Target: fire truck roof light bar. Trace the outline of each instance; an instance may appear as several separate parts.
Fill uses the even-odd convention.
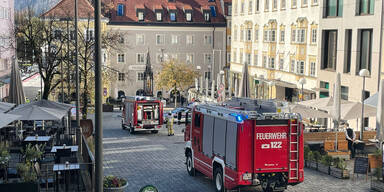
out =
[[[125,99],[128,100],[140,101],[144,100],[148,100],[149,102],[149,100],[156,101],[154,100],[159,100],[159,99],[155,97],[143,96],[126,96]]]

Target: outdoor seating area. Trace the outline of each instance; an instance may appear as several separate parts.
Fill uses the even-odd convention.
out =
[[[16,189],[14,184],[17,183],[17,188],[21,191],[85,191],[85,187],[81,175],[81,167],[86,170],[89,166],[81,166],[78,142],[76,139],[76,129],[71,128],[68,116],[71,106],[64,104],[44,100],[36,102],[20,105],[16,107],[10,106],[10,109],[4,109],[5,113],[0,113],[1,121],[5,121],[0,126],[0,191],[10,191]],[[3,116],[11,116],[16,118],[5,120]]]

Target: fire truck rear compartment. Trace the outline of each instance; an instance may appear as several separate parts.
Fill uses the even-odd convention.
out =
[[[138,105],[138,116],[137,121],[138,125],[143,125],[141,126],[145,129],[148,129],[156,127],[159,123],[159,109],[158,104],[153,103],[152,105],[152,103],[148,105]]]

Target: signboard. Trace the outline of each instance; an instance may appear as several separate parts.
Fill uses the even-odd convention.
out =
[[[369,165],[368,164],[368,158],[362,157],[357,157],[355,158],[354,169],[354,173],[359,174],[367,174],[368,172]]]
[[[127,68],[130,70],[139,70],[137,71],[145,70],[146,65],[131,65]]]

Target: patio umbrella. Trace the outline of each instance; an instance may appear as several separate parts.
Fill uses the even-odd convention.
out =
[[[40,107],[42,107],[54,109],[61,111],[67,112],[71,110],[72,106],[68,104],[56,102],[43,99],[41,100],[30,103],[21,105],[15,108],[16,109],[22,108],[34,105]]]
[[[328,97],[326,98],[321,98],[299,102],[297,103],[299,104],[312,107],[315,108],[321,108],[319,109],[326,108],[328,110],[330,109],[327,107],[333,106],[334,100],[334,98],[332,97]],[[341,99],[340,102],[342,104],[352,103],[349,101],[345,100]]]
[[[2,128],[6,126],[16,120],[18,120],[19,116],[20,117],[19,115],[15,115],[0,113],[0,128]]]
[[[333,100],[334,98],[333,105],[333,109],[332,118],[333,116],[334,130],[335,128],[337,132],[338,131],[341,115],[341,86],[340,73],[338,73],[336,77],[336,81],[334,89],[334,95]]]
[[[384,106],[384,81],[383,78],[380,82],[379,93],[374,95],[378,95],[378,99],[376,101],[378,102],[377,109],[376,119],[376,123],[377,139],[379,139],[380,143],[383,141],[384,125],[384,114],[383,110]],[[382,148],[382,145],[380,145],[380,148]]]
[[[11,71],[10,87],[9,92],[9,102],[18,105],[23,104],[25,101],[24,92],[23,90],[22,83],[18,66],[18,64],[16,61],[16,59],[14,59]]]
[[[349,120],[361,118],[361,110],[362,106],[361,102],[350,102],[352,103],[342,104],[341,105],[341,119],[345,120]],[[364,106],[364,115],[365,117],[369,117],[376,116],[376,108],[371,106]],[[332,106],[330,107],[321,108],[323,109],[331,113],[331,114],[334,113],[334,110]]]
[[[4,113],[8,111],[14,107],[16,105],[12,103],[10,103],[0,102],[0,113]]]
[[[327,118],[331,117],[331,115],[325,112],[314,109],[303,105],[297,104],[292,104],[294,105],[290,105],[289,108],[290,112],[294,113],[298,113],[304,118]]]
[[[250,88],[249,81],[248,68],[248,64],[246,61],[244,64],[242,80],[240,91],[240,97],[244,97],[246,98],[250,97]]]
[[[380,93],[379,95],[379,93],[375,93],[375,94],[364,100],[364,104],[367,105],[375,107],[379,106],[378,105],[378,101]]]
[[[66,112],[55,109],[43,107],[41,107],[34,105],[26,105],[8,112],[7,114],[19,115],[22,116],[18,119],[21,120],[60,120],[67,114]]]

